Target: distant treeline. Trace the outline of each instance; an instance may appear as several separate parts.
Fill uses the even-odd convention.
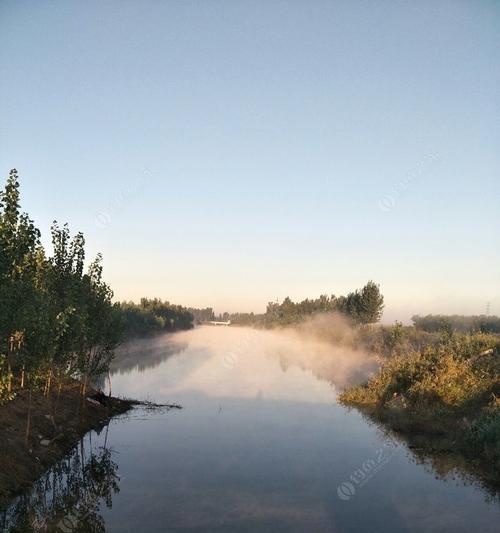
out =
[[[467,333],[479,332],[488,333],[500,333],[500,317],[484,315],[473,315],[469,316],[459,315],[428,315],[424,316],[414,315],[412,320],[416,328],[425,331],[430,332],[447,331],[445,330]]]
[[[269,302],[265,314],[243,313],[226,314],[221,318],[231,320],[232,323],[242,325],[256,325],[264,327],[272,327],[278,325],[288,325],[298,323],[315,314],[336,312],[344,315],[356,323],[365,324],[379,322],[384,306],[384,300],[379,288],[373,281],[369,281],[362,289],[350,292],[347,296],[323,295],[315,299],[308,299],[298,302],[293,302],[288,296],[280,303]]]
[[[119,304],[123,333],[125,337],[143,336],[163,332],[169,332],[193,328],[194,315],[189,310],[179,305],[174,305],[156,298],[152,299],[142,298],[138,304],[131,302],[123,302]]]
[[[211,307],[205,308],[188,308],[188,311],[193,315],[195,324],[198,324],[209,321],[226,321],[231,320],[231,318],[236,316],[239,314],[232,314],[227,312],[221,313],[217,315]]]
[[[210,307],[200,309],[196,308],[188,308],[188,312],[189,311],[193,317],[194,322],[198,324],[202,322],[216,320],[216,316],[211,306]]]

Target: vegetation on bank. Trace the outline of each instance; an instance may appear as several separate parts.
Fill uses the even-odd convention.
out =
[[[206,308],[188,308],[188,311],[192,314],[193,318],[195,324],[199,324],[206,321],[223,320],[223,315],[220,315],[217,317],[212,307],[208,307]],[[224,313],[224,316],[229,316],[229,313]],[[227,318],[224,320],[228,320]]]
[[[59,387],[65,377],[71,376],[81,378],[83,393],[91,377],[106,370],[119,339],[119,308],[111,302],[112,291],[102,278],[102,259],[99,254],[85,270],[85,240],[81,232],[71,237],[67,224],[61,227],[55,221],[51,227],[53,252],[49,257],[40,242],[40,232],[26,213],[20,213],[19,183],[16,170],[11,170],[4,190],[0,195],[0,402],[12,399],[15,389],[39,390],[48,395],[54,383]]]
[[[450,449],[490,462],[496,472],[500,472],[500,336],[480,333],[470,334],[449,333],[445,330],[441,334],[439,341],[423,348],[384,359],[380,371],[365,384],[348,389],[341,394],[340,401],[345,404],[358,407],[376,420],[380,420],[393,429],[409,433],[420,433],[445,436]]]
[[[416,315],[411,318],[417,329],[429,332],[437,332],[445,330],[450,331],[455,331],[465,333],[473,333],[477,332],[486,333],[500,333],[500,317],[488,315],[474,315],[470,316],[458,315],[428,315],[424,316]]]
[[[315,299],[306,299],[296,303],[287,297],[280,303],[269,302],[265,314],[244,313],[224,314],[220,319],[229,320],[234,324],[261,327],[266,327],[288,326],[300,323],[315,315],[326,313],[339,313],[355,324],[366,324],[375,323],[380,320],[384,306],[384,299],[379,287],[375,282],[369,281],[363,288],[350,292],[347,296],[323,295]]]
[[[141,298],[140,302],[136,304],[132,302],[123,302],[119,304],[119,308],[121,316],[121,324],[125,338],[149,335],[159,333],[190,329],[193,327],[194,316],[191,311],[179,305],[174,305],[157,298],[153,299]]]

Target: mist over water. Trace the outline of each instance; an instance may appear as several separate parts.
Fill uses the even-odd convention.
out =
[[[278,332],[292,344],[300,347],[301,357],[293,362],[307,368],[311,368],[318,377],[329,380],[338,388],[343,388],[347,385],[357,384],[367,380],[379,366],[379,361],[374,354],[359,348],[351,348],[356,338],[356,333],[346,318],[338,313],[327,313],[317,315],[291,328]]]
[[[340,317],[333,315],[325,315],[306,322],[299,327],[276,330],[261,330],[239,327],[216,327],[204,326],[172,335],[165,335],[154,339],[134,341],[121,347],[111,368],[112,374],[124,374],[158,366],[167,360],[175,380],[168,379],[151,386],[151,395],[177,394],[182,391],[193,390],[212,396],[225,396],[252,397],[261,394],[293,398],[297,397],[305,379],[308,383],[306,401],[318,400],[318,396],[311,397],[311,388],[321,395],[322,401],[332,401],[336,390],[340,390],[347,385],[365,380],[378,366],[376,357],[361,350],[353,350],[345,345],[353,334],[347,322]],[[122,380],[114,376],[113,393]],[[189,357],[183,358],[182,353],[189,348]]]

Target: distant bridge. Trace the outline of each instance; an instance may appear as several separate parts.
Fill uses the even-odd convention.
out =
[[[204,321],[200,323],[204,325],[221,326],[228,326],[232,323],[231,322],[230,320],[226,321]]]

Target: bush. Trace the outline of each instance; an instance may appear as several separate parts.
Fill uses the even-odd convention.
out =
[[[493,335],[476,334],[472,335],[453,335],[450,339],[435,346],[430,346],[421,351],[389,358],[383,364],[380,372],[365,384],[346,391],[340,397],[342,402],[356,404],[375,404],[382,407],[395,396],[402,395],[414,412],[424,412],[431,407],[450,412],[469,409],[476,405],[482,405],[500,385],[500,364],[498,358],[499,337]]]

